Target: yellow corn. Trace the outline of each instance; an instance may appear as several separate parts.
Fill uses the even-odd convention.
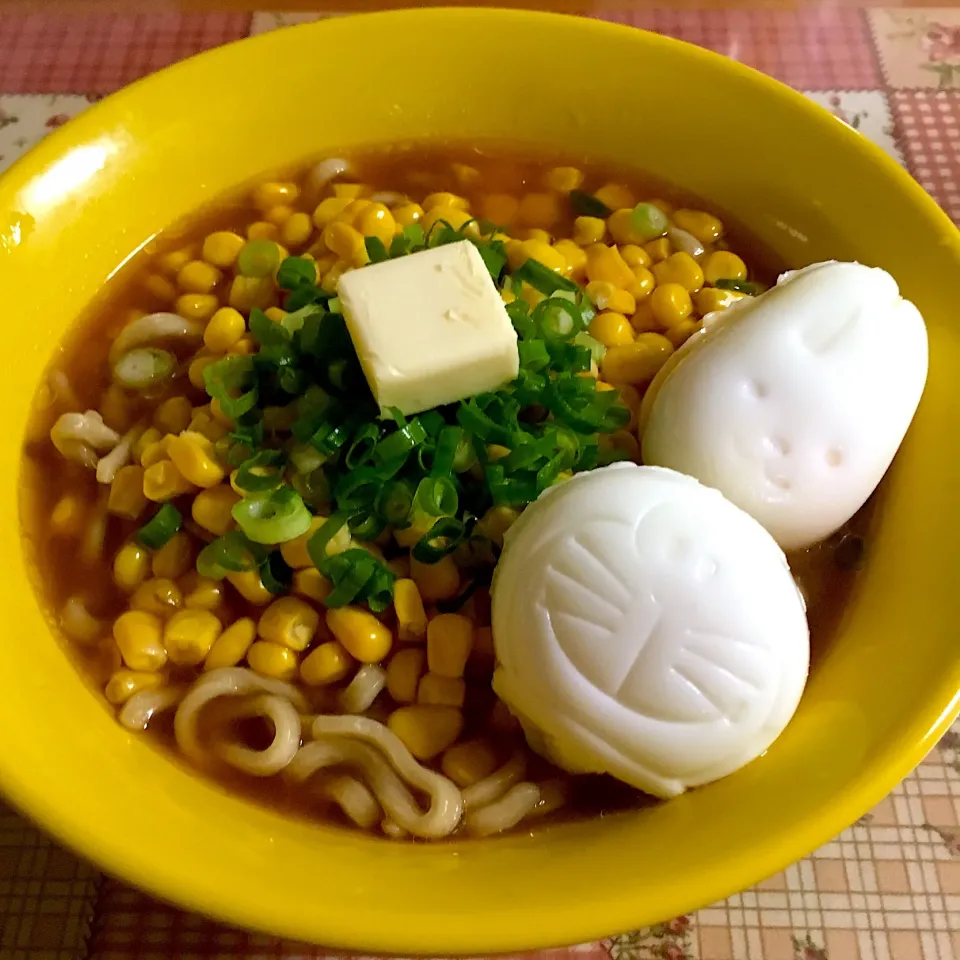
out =
[[[245,617],[237,620],[229,626],[217,637],[204,660],[204,670],[211,670],[223,667],[235,666],[243,660],[255,638],[256,628],[254,621],[250,618]]]
[[[633,208],[627,209],[616,209],[607,219],[607,225],[610,235],[617,244],[631,245],[635,246],[644,243],[644,236],[636,227],[633,216]]]
[[[264,585],[258,570],[252,570],[243,572],[227,574],[227,579],[247,601],[255,605],[264,605],[273,599],[273,595]]]
[[[83,528],[85,513],[85,506],[82,498],[74,494],[66,494],[57,501],[50,515],[50,524],[54,533],[61,536],[77,536]],[[108,499],[108,511],[113,512],[110,508]],[[113,489],[111,485],[111,498],[113,494]]]
[[[681,251],[673,254],[664,260],[652,266],[652,270],[658,285],[673,283],[679,284],[690,294],[703,287],[704,273],[698,262],[686,252]]]
[[[657,285],[650,297],[650,307],[654,316],[661,326],[669,328],[682,322],[688,318],[692,311],[692,302],[690,294],[685,287],[677,283],[670,282]]]
[[[624,208],[633,208],[637,202],[636,198],[630,188],[622,184],[611,183],[603,186],[593,194],[608,207],[613,210]]]
[[[450,706],[422,705],[419,704],[397,708],[388,718],[388,726],[406,746],[414,757],[421,760],[429,760],[446,750],[457,740],[463,728],[463,716],[459,710]]]
[[[397,651],[390,660],[387,669],[387,689],[391,697],[398,703],[412,703],[416,700],[419,683],[425,669],[426,653],[421,647],[409,647]]]
[[[176,286],[167,278],[159,274],[150,274],[143,280],[143,287],[145,291],[157,300],[165,305],[170,303],[176,299],[178,292]]]
[[[309,214],[302,212],[295,212],[281,225],[280,237],[283,243],[290,248],[301,247],[309,241],[313,231],[313,224]]]
[[[686,209],[679,209],[673,212],[672,218],[675,225],[691,234],[705,244],[713,243],[723,235],[724,230],[722,222],[711,214],[701,211]]]
[[[587,256],[583,249],[569,239],[564,239],[556,242],[553,246],[554,251],[563,258],[565,265],[563,274],[579,282],[583,279],[587,261]]]
[[[177,274],[177,284],[184,293],[201,294],[210,294],[222,277],[221,271],[214,266],[202,260],[193,260],[184,265]]]
[[[326,614],[326,623],[333,635],[354,658],[364,663],[375,663],[385,659],[394,641],[390,629],[370,613],[360,608],[347,606],[328,610]]]
[[[591,336],[607,347],[613,347],[631,343],[634,339],[634,332],[629,320],[623,314],[610,311],[606,311],[596,315],[590,323],[589,332]]]
[[[280,323],[288,315],[286,311],[278,307],[271,307],[264,311],[268,318],[276,323]]]
[[[300,193],[298,186],[291,182],[269,181],[258,185],[254,190],[251,198],[254,205],[263,211],[280,204],[291,204],[296,202]]]
[[[560,201],[555,193],[533,192],[525,195],[521,198],[518,214],[518,218],[521,223],[542,228],[549,228],[555,225],[562,215]]]
[[[160,671],[167,661],[167,654],[162,641],[163,628],[160,619],[155,615],[139,610],[128,610],[117,618],[113,625],[113,636],[125,664],[132,670],[148,672]]]
[[[129,464],[118,471],[110,486],[107,508],[109,513],[130,520],[136,520],[147,506],[147,499],[144,494],[143,485],[144,472],[142,467],[133,464]],[[56,517],[52,519],[56,527]]]
[[[340,277],[351,268],[351,264],[342,260],[338,260],[329,270],[324,273],[320,282],[321,287],[326,293],[335,294]]]
[[[314,567],[310,567],[295,571],[293,578],[293,592],[313,600],[322,604],[333,589],[332,583]]]
[[[477,524],[477,531],[483,536],[495,543],[502,546],[505,533],[519,517],[519,512],[515,507],[501,505],[492,507],[487,510]]]
[[[137,440],[132,449],[132,455],[134,460],[140,464],[144,452],[148,447],[162,439],[162,433],[155,427],[151,426],[144,431]]]
[[[255,307],[264,310],[277,304],[277,293],[272,277],[249,277],[237,275],[233,279],[228,296],[228,305],[242,313],[247,314]]]
[[[157,262],[158,268],[166,275],[175,277],[181,268],[188,262],[195,258],[195,250],[191,247],[186,247],[166,253],[159,258]]]
[[[214,266],[223,269],[231,268],[235,263],[240,251],[246,242],[242,236],[230,231],[218,231],[208,235],[203,242],[202,251],[203,259]]]
[[[284,596],[273,601],[260,616],[257,629],[260,638],[272,642],[287,646],[296,651],[302,651],[312,642],[320,623],[320,615],[314,608],[296,596]]]
[[[601,364],[601,373],[606,381],[614,385],[642,383],[651,379],[665,362],[673,351],[673,347],[669,340],[657,333],[645,332],[639,334],[633,343],[608,349]]]
[[[170,435],[166,434],[160,437],[160,439],[146,447],[141,456],[141,466],[145,469],[155,464],[165,460],[169,460],[167,453],[167,447]]]
[[[461,708],[464,704],[466,685],[462,678],[445,677],[434,673],[427,673],[420,681],[417,693],[417,703],[425,705],[437,705]]]
[[[307,546],[309,541],[316,532],[324,526],[328,518],[318,515],[312,518],[310,526],[306,532],[300,536],[281,545],[281,555],[286,563],[295,570],[305,568],[313,565]],[[351,546],[352,541],[348,526],[344,524],[328,542],[325,551],[327,557],[343,552]]]
[[[423,217],[424,213],[423,209],[419,204],[408,202],[393,209],[393,215],[397,224],[401,227],[408,226],[419,221]]]
[[[529,259],[534,259],[551,270],[562,275],[567,272],[567,262],[561,253],[548,243],[541,240],[527,240],[520,243],[518,247],[514,248],[513,258],[518,267]]]
[[[516,219],[519,209],[519,201],[514,197],[507,194],[496,193],[486,195],[481,199],[480,206],[482,217],[502,227],[510,225]]]
[[[425,637],[427,628],[427,619],[422,599],[416,584],[412,579],[398,579],[394,585],[394,605],[398,627],[398,638],[403,641],[412,642],[421,641]]]
[[[619,247],[621,255],[626,263],[632,268],[639,267],[648,267],[651,263],[651,259],[649,255],[641,246],[634,244],[627,243]]]
[[[361,266],[367,263],[369,259],[366,250],[363,234],[353,226],[338,220],[330,223],[324,228],[323,235],[324,241],[330,250],[337,254],[341,259],[356,266]]]
[[[212,442],[201,434],[189,431],[185,431],[178,436],[173,437],[169,440],[167,450],[171,460],[187,481],[201,488],[210,488],[219,485],[226,475],[224,468],[215,460]]]
[[[693,301],[697,311],[702,317],[712,312],[725,309],[738,299],[742,299],[746,295],[738,291],[732,291],[713,288],[703,288],[694,295]]]
[[[586,249],[587,257],[586,275],[590,281],[606,281],[617,287],[625,289],[631,289],[635,282],[635,276],[632,270],[624,261],[616,247],[597,243],[590,246]]]
[[[469,206],[468,201],[464,198],[448,192],[437,192],[429,194],[424,200],[423,205],[424,209],[428,211],[435,208],[450,208],[466,211]]]
[[[213,315],[220,305],[218,298],[210,293],[184,293],[175,300],[175,312],[185,318],[200,321],[206,321]]]
[[[498,768],[498,757],[491,744],[486,739],[474,739],[454,745],[444,753],[441,763],[443,773],[461,787],[467,787],[489,776]]]
[[[212,404],[197,409],[188,427],[188,432],[199,434],[211,442],[215,442],[225,435],[227,428],[223,423],[217,421],[212,414]]]
[[[355,222],[356,228],[366,237],[376,237],[388,246],[396,231],[396,222],[390,210],[383,203],[374,203],[361,212]]]
[[[268,209],[264,214],[264,219],[268,222],[282,228],[283,224],[295,213],[294,209],[288,205],[283,204],[279,204]]]
[[[457,678],[462,676],[473,644],[473,624],[465,615],[451,614],[438,614],[429,623],[427,629],[427,658],[430,672],[446,677]]]
[[[640,459],[640,448],[637,438],[633,433],[624,430],[608,434],[602,434],[599,439],[599,447],[601,451],[616,451],[624,455],[628,460],[638,463]]]
[[[150,559],[149,552],[137,543],[130,541],[122,546],[118,551],[114,559],[113,572],[114,581],[123,590],[131,593],[146,577],[150,567]]]
[[[227,353],[244,334],[246,330],[246,322],[241,313],[232,307],[222,307],[216,311],[210,320],[204,332],[204,344],[212,351],[218,353]]]
[[[437,562],[432,564],[425,564],[411,557],[411,577],[415,582],[423,599],[430,602],[451,598],[457,594],[460,584],[460,576],[459,571],[452,557],[448,555]]]
[[[253,643],[247,651],[247,663],[257,673],[263,676],[284,680],[290,680],[295,676],[298,668],[298,661],[297,654],[288,647],[266,641],[259,640]]]
[[[644,244],[643,248],[653,263],[659,262],[667,258],[673,251],[672,245],[670,241],[667,237],[661,237]]]
[[[718,250],[710,254],[706,259],[704,266],[704,275],[707,283],[714,284],[723,279],[738,281],[744,281],[747,276],[747,267],[743,260],[735,254],[729,251]]]
[[[300,677],[306,683],[313,686],[320,686],[338,682],[349,674],[355,661],[339,642],[329,641],[317,646],[303,661],[300,666]]]
[[[183,595],[183,605],[189,609],[214,610],[220,606],[224,598],[224,586],[221,581],[199,575],[195,570],[187,573],[179,582]]]
[[[154,416],[154,425],[163,433],[178,433],[187,428],[193,413],[193,406],[186,397],[178,396],[164,401],[156,410]]]
[[[601,218],[581,216],[574,220],[573,239],[578,245],[585,247],[602,241],[606,233],[606,222]]]
[[[174,580],[183,575],[194,566],[194,547],[190,535],[183,531],[179,531],[154,553],[152,561],[152,571],[154,576],[160,578]]]
[[[120,385],[111,383],[103,392],[98,403],[98,408],[106,424],[113,429],[122,433],[126,432],[132,424],[134,410],[131,404],[131,397]]]
[[[174,614],[166,623],[163,636],[166,649],[170,659],[175,664],[181,666],[195,666],[203,662],[221,633],[222,627],[220,620],[209,610],[185,609]]]
[[[634,277],[634,281],[630,290],[636,301],[638,302],[648,297],[654,290],[656,283],[653,273],[647,268],[643,266],[632,267]]]
[[[445,222],[458,231],[472,219],[472,215],[467,210],[448,206],[435,206],[431,208],[425,208],[426,212],[420,222],[427,233],[437,222]]]
[[[580,187],[584,178],[582,171],[577,168],[568,166],[561,166],[549,169],[545,175],[545,183],[548,188],[559,193],[567,193]]]
[[[279,235],[279,229],[277,225],[265,220],[261,220],[250,224],[246,230],[246,236],[248,240],[276,240]]]
[[[690,336],[699,331],[701,325],[699,321],[695,319],[687,319],[676,325],[665,330],[664,335],[673,345],[675,349],[682,345]]]
[[[592,281],[586,285],[586,292],[589,298],[599,310],[611,310],[618,313],[631,314],[636,310],[636,303],[633,295],[624,289],[616,287],[608,281]]]
[[[351,203],[354,198],[346,197],[331,197],[322,200],[314,210],[312,216],[313,222],[317,228],[322,229],[336,218],[342,214]]]
[[[455,162],[451,164],[451,169],[457,182],[463,186],[467,186],[476,183],[480,177],[480,171],[471,166]]]
[[[205,384],[203,374],[204,369],[211,364],[223,359],[219,356],[215,356],[205,355],[196,357],[192,360],[188,369],[188,378],[192,386],[201,391],[205,390]]]
[[[217,536],[221,536],[233,527],[234,523],[231,511],[233,507],[242,498],[227,484],[220,484],[200,491],[193,500],[191,508],[192,519],[202,527]]]
[[[625,429],[632,431],[636,430],[638,422],[640,408],[642,400],[640,392],[634,387],[628,384],[621,384],[618,388],[621,402],[625,405],[630,412],[631,418]]]
[[[158,578],[152,578],[147,580],[138,587],[132,596],[130,602],[131,608],[163,618],[169,616],[182,606],[182,593],[177,584],[169,580]]]
[[[361,197],[364,192],[368,189],[365,185],[357,183],[335,183],[333,187],[334,196],[347,198],[352,200]]]
[[[113,673],[106,685],[104,691],[106,699],[111,703],[117,705],[123,704],[136,693],[143,691],[156,689],[163,685],[164,681],[162,674],[155,672],[146,672],[121,669]]]
[[[165,502],[183,494],[191,492],[194,488],[171,460],[164,460],[152,464],[143,471],[143,492],[147,499],[156,502]]]

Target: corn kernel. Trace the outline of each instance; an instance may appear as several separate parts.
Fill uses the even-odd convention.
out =
[[[220,484],[200,491],[194,499],[191,508],[192,519],[202,527],[217,536],[222,536],[233,527],[234,523],[231,511],[233,507],[241,498],[228,484]]]
[[[174,307],[176,313],[185,318],[200,321],[207,321],[220,306],[218,298],[214,295],[209,293],[184,293],[176,299]]]
[[[237,620],[229,626],[217,637],[204,660],[204,670],[212,670],[224,667],[230,667],[239,664],[245,657],[256,636],[256,627],[254,621],[250,618],[245,617]]]
[[[133,609],[149,613],[161,618],[169,616],[182,606],[182,594],[176,583],[165,579],[153,578],[147,580],[138,587],[130,599],[130,605]]]
[[[213,314],[204,332],[204,343],[207,348],[216,353],[225,353],[243,336],[246,330],[246,321],[239,311],[231,307],[222,307]]]
[[[650,258],[652,263],[657,263],[667,258],[674,251],[670,240],[666,237],[660,237],[643,245],[644,250]]]
[[[549,228],[553,226],[560,220],[562,212],[559,198],[553,193],[532,192],[525,195],[521,198],[518,214],[519,223],[542,228]]]
[[[690,294],[684,286],[672,282],[657,285],[650,297],[650,307],[654,316],[663,327],[672,327],[686,320],[692,312],[692,302]]]
[[[147,499],[156,502],[166,502],[186,493],[193,491],[194,487],[182,474],[175,464],[170,460],[166,459],[152,464],[144,469],[143,476],[143,492]]]
[[[627,209],[616,209],[607,219],[607,227],[612,238],[618,244],[637,246],[643,243],[645,239],[644,233],[637,228],[633,214],[633,208]]]
[[[424,230],[429,232],[434,225],[441,222],[445,223],[458,231],[474,218],[467,210],[449,206],[435,206],[431,208],[426,208],[426,212],[420,222]]]
[[[131,541],[122,546],[114,558],[113,571],[114,580],[121,589],[127,592],[135,590],[145,579],[150,568],[150,559],[149,552],[138,543]]]
[[[417,693],[417,703],[427,705],[435,705],[455,707],[462,707],[464,702],[466,686],[463,678],[451,678],[428,672],[420,681]]]
[[[747,277],[747,267],[743,260],[735,254],[729,251],[717,250],[707,257],[704,266],[704,275],[707,283],[715,284],[720,280],[744,281]]]
[[[611,310],[617,313],[632,314],[636,308],[636,303],[632,294],[622,288],[616,287],[608,281],[592,281],[586,285],[586,292],[589,298],[599,310]]]
[[[582,171],[577,168],[568,166],[561,166],[549,169],[545,175],[545,183],[548,188],[558,193],[567,193],[580,187],[584,178]]]
[[[277,293],[272,277],[249,277],[238,275],[233,278],[228,296],[228,302],[229,306],[247,315],[254,307],[264,310],[277,304]]]
[[[361,197],[368,189],[365,185],[357,183],[335,183],[332,188],[335,197],[342,198],[347,198],[353,200]]]
[[[573,239],[578,245],[585,247],[602,241],[606,233],[606,222],[600,218],[585,216],[576,217],[574,222]]]
[[[84,527],[85,508],[83,499],[75,494],[66,494],[57,501],[50,515],[50,522],[52,530],[59,536],[77,536]],[[108,499],[108,512],[114,512],[110,507],[110,502]],[[113,494],[113,485],[111,485],[111,499]],[[143,497],[144,507],[146,502]]]
[[[373,203],[361,212],[355,222],[356,229],[365,237],[374,237],[381,240],[384,245],[388,247],[396,231],[396,222],[390,210],[383,203]]]
[[[204,355],[195,357],[191,362],[188,369],[188,378],[192,386],[201,391],[205,390],[204,372],[205,368],[211,364],[219,361],[223,357],[217,356]]]
[[[457,182],[465,187],[475,183],[479,180],[481,175],[479,170],[474,167],[460,163],[455,162],[451,164],[451,169]]]
[[[398,708],[388,718],[388,727],[403,742],[414,757],[420,760],[430,760],[451,746],[458,738],[463,728],[463,717],[460,711],[454,707],[417,704]]]
[[[648,297],[653,291],[656,284],[656,280],[652,272],[644,266],[633,267],[634,281],[630,290],[636,301],[641,301]]]
[[[700,321],[695,319],[688,319],[678,324],[669,328],[664,331],[664,335],[673,345],[675,349],[680,347],[689,337],[700,330],[701,326]]]
[[[303,661],[300,666],[300,677],[306,683],[312,686],[320,686],[339,682],[349,674],[355,662],[341,644],[336,641],[328,641],[317,646]]]
[[[258,570],[253,570],[228,574],[226,578],[247,601],[255,605],[264,605],[275,597],[264,585]]]
[[[177,284],[184,293],[203,294],[208,294],[212,292],[222,277],[221,271],[212,265],[202,260],[193,260],[183,266],[177,275]]]
[[[251,198],[254,205],[263,211],[280,204],[294,204],[299,197],[300,191],[297,185],[291,182],[270,181],[258,185],[254,190]]]
[[[620,313],[606,311],[596,315],[590,323],[589,328],[590,335],[606,347],[614,347],[634,342],[634,331],[627,317]]]
[[[491,744],[485,739],[474,739],[454,745],[444,753],[441,763],[443,773],[461,787],[467,787],[491,775],[498,768],[498,758]]]
[[[594,196],[612,210],[624,208],[633,208],[637,202],[636,198],[630,188],[622,184],[610,183],[595,191]]]
[[[296,651],[303,651],[312,642],[320,623],[320,615],[314,608],[296,596],[284,596],[273,601],[260,616],[257,629],[261,639],[287,646]]]
[[[285,246],[292,248],[301,247],[309,241],[313,231],[313,224],[309,214],[302,212],[295,212],[281,225],[280,237]]]
[[[128,610],[117,618],[113,625],[113,636],[125,664],[131,669],[137,671],[152,672],[160,670],[167,663],[167,654],[162,641],[162,625],[160,619],[154,615],[141,610]]]
[[[187,608],[213,611],[220,607],[224,599],[225,587],[221,581],[199,575],[196,570],[188,572],[179,582],[183,595],[183,605]]]
[[[130,394],[118,384],[112,383],[103,392],[97,405],[106,425],[123,434],[132,426],[134,410],[132,407]]]
[[[234,355],[251,355],[257,352],[258,346],[255,340],[250,335],[244,335],[235,342],[229,349],[229,354]]]
[[[340,221],[333,221],[325,227],[323,233],[323,238],[328,247],[342,259],[357,266],[361,266],[367,263],[369,258],[367,254],[363,235],[354,227]]]
[[[144,468],[130,463],[119,470],[111,483],[107,504],[107,509],[110,514],[129,520],[136,520],[143,512],[148,502],[143,489]],[[52,518],[55,527],[59,525],[55,513],[61,507],[59,502]]]
[[[446,677],[456,678],[462,676],[473,644],[473,625],[469,618],[459,614],[439,614],[430,621],[427,628],[427,658],[430,672]]]
[[[347,197],[330,197],[321,201],[313,211],[312,218],[314,225],[321,230],[343,213],[352,202],[353,198]]]
[[[298,662],[297,654],[288,647],[273,643],[268,641],[258,640],[251,645],[247,652],[247,662],[252,670],[260,675],[282,680],[290,680],[297,674]]]
[[[632,270],[624,261],[616,247],[597,243],[586,248],[587,258],[586,274],[590,281],[606,281],[617,287],[630,290],[635,284],[635,276]]]
[[[295,212],[291,206],[283,204],[279,204],[268,209],[264,214],[264,220],[275,225],[281,229],[285,223]]]
[[[137,440],[132,449],[132,455],[134,460],[139,463],[142,459],[144,451],[151,445],[162,439],[162,432],[156,428],[151,426],[144,431]]]
[[[308,544],[314,534],[324,526],[328,518],[321,515],[312,517],[309,529],[300,536],[281,544],[281,556],[288,565],[295,570],[314,566],[308,550]],[[332,556],[349,548],[352,542],[349,529],[345,523],[327,543],[325,552],[327,556]]]
[[[684,209],[678,209],[673,213],[672,218],[675,225],[681,229],[685,230],[705,244],[713,243],[722,237],[724,230],[722,222],[714,216],[703,211]]]
[[[469,207],[468,201],[464,198],[448,192],[435,192],[427,196],[423,202],[423,206],[424,210],[429,211],[435,208],[448,208],[466,211]]]
[[[174,580],[183,575],[194,566],[194,547],[190,535],[183,531],[179,531],[160,548],[154,552],[152,560],[152,571],[154,576],[160,578]]]
[[[167,451],[170,458],[184,478],[190,483],[202,488],[210,488],[219,485],[226,475],[224,468],[215,460],[212,442],[201,434],[185,431],[178,436],[172,437],[168,443]]]
[[[203,242],[202,251],[202,258],[215,267],[225,269],[233,267],[241,250],[245,245],[245,239],[232,231],[218,231],[208,235]]]
[[[313,600],[319,603],[323,603],[332,591],[333,587],[332,583],[315,568],[309,567],[300,570],[296,570],[293,577],[293,592],[299,595]]]
[[[650,256],[642,246],[628,243],[619,247],[621,255],[626,263],[632,268],[641,267],[648,267],[652,262]]]
[[[633,343],[608,349],[601,363],[601,373],[606,381],[615,385],[640,383],[651,380],[673,351],[673,347],[669,340],[657,333],[640,333]]]
[[[516,198],[508,194],[494,193],[482,197],[480,203],[480,209],[483,218],[502,227],[508,226],[513,223],[517,216],[520,204]]]
[[[427,655],[422,647],[409,647],[397,651],[390,660],[387,667],[387,691],[397,703],[412,703],[416,700],[419,683],[425,669]]]
[[[195,258],[195,253],[194,249],[189,247],[171,251],[161,256],[157,261],[157,265],[161,272],[168,276],[175,277],[183,266]]]
[[[247,240],[276,240],[279,235],[279,227],[275,224],[265,220],[261,220],[250,224],[246,230],[246,236]]]
[[[393,637],[389,628],[367,611],[357,607],[347,607],[328,609],[326,616],[326,622],[333,635],[354,658],[364,663],[376,663],[384,659],[389,652],[393,642]]]
[[[123,704],[136,693],[147,690],[154,690],[163,685],[164,681],[162,674],[155,672],[144,672],[121,669],[113,673],[105,687],[104,693],[107,700],[111,703],[117,705]]]
[[[220,620],[209,610],[186,609],[177,612],[166,623],[163,636],[166,649],[171,661],[178,666],[195,666],[203,662],[221,633],[222,627]]]
[[[623,430],[608,434],[601,434],[599,440],[599,449],[603,452],[614,451],[629,460],[639,464],[640,458],[640,447],[636,436],[628,431]]]
[[[178,291],[176,286],[167,278],[159,274],[150,274],[143,280],[143,286],[145,291],[157,300],[166,305],[174,301],[177,297]]]
[[[519,512],[516,508],[504,505],[490,507],[477,524],[477,532],[491,541],[502,546],[505,533],[519,517]]]
[[[410,642],[422,641],[426,635],[427,625],[427,619],[422,599],[416,584],[412,579],[405,578],[397,580],[394,585],[394,606],[397,619],[398,631],[398,638],[403,641]]]
[[[393,208],[393,215],[398,226],[402,227],[409,226],[417,222],[423,217],[424,209],[418,204],[409,202]]]
[[[746,295],[738,291],[732,291],[713,288],[703,288],[694,295],[693,301],[697,311],[702,317],[712,312],[726,309],[737,300],[741,299]]]
[[[584,250],[570,239],[557,240],[552,249],[564,259],[566,266],[563,274],[579,282],[583,279],[587,262],[587,256]]]
[[[460,584],[460,576],[459,571],[451,556],[447,555],[437,562],[432,564],[425,564],[411,557],[411,577],[415,582],[423,599],[430,602],[451,598],[457,594]]]
[[[156,410],[154,414],[154,426],[164,434],[174,434],[186,429],[192,417],[193,411],[192,403],[185,397],[180,396],[170,398],[162,403]]]
[[[673,254],[664,260],[651,266],[658,285],[673,283],[679,284],[689,293],[694,293],[703,286],[704,278],[704,273],[698,262],[686,252],[681,251]]]

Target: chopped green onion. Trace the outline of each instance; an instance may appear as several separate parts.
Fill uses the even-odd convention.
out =
[[[261,450],[242,464],[238,469],[234,484],[245,493],[256,494],[268,492],[276,489],[283,484],[283,465],[284,457],[280,451],[270,450]]]
[[[386,523],[395,528],[403,528],[409,525],[409,517],[413,502],[413,491],[410,483],[401,479],[389,482],[382,490],[375,501],[375,507],[378,513]]]
[[[520,341],[518,345],[520,363],[522,367],[532,370],[542,370],[550,364],[550,356],[543,340],[531,339]]]
[[[600,342],[593,338],[586,330],[582,330],[574,336],[573,341],[576,345],[585,347],[590,351],[593,361],[599,364],[604,358],[607,348]]]
[[[377,447],[381,429],[374,423],[369,423],[362,426],[353,436],[352,441],[346,453],[344,460],[344,465],[351,470],[362,465],[372,458]]]
[[[254,543],[271,545],[287,542],[307,532],[311,523],[311,516],[299,494],[289,486],[282,486],[266,495],[245,498],[234,504],[231,514],[244,534]]]
[[[176,369],[177,361],[173,354],[165,350],[154,348],[135,348],[124,354],[113,367],[113,378],[123,386],[137,390],[143,390],[156,385],[170,378]]]
[[[281,289],[292,291],[303,285],[314,285],[317,280],[315,261],[302,257],[286,257],[277,269],[277,284]],[[255,242],[270,242],[268,241],[252,241]]]
[[[369,552],[361,548],[354,548],[333,556],[324,558],[317,568],[333,583],[334,588],[324,601],[327,608],[334,608],[352,603],[357,600],[366,600],[372,612],[380,612],[388,607],[392,599],[395,576]]]
[[[410,421],[399,426],[397,430],[389,434],[378,442],[373,452],[378,463],[386,463],[408,455],[414,449],[427,439],[427,432],[419,419],[415,418]]]
[[[454,462],[458,451],[463,432],[462,428],[458,426],[445,426],[441,431],[438,438],[432,466],[431,473],[434,477],[440,477],[449,476],[453,471]]]
[[[631,224],[644,243],[664,235],[669,227],[669,220],[665,213],[652,203],[641,202],[636,205],[631,214]]]
[[[276,550],[269,553],[265,561],[261,564],[260,569],[261,582],[271,594],[280,595],[288,593],[292,585],[293,569],[284,561],[280,551]]]
[[[458,496],[456,488],[452,480],[447,477],[425,477],[419,484],[414,496],[414,508],[429,516],[453,516],[457,513],[458,501]]]
[[[255,407],[258,399],[258,389],[254,374],[254,365],[251,357],[241,355],[228,357],[205,367],[203,372],[206,391],[211,398],[216,399],[225,415],[234,421]]]
[[[507,263],[507,257],[504,244],[500,241],[480,241],[474,240],[473,242],[494,282],[498,282]]]
[[[477,457],[472,438],[468,433],[462,431],[454,458],[453,463],[453,471],[456,473],[463,473],[470,469],[477,461]]]
[[[307,551],[315,567],[320,568],[322,562],[327,556],[327,546],[347,523],[347,517],[341,513],[335,513],[327,520],[307,542]]]
[[[280,265],[280,248],[275,242],[268,240],[251,240],[240,250],[237,260],[237,270],[243,276],[251,278],[265,278],[274,273]]]
[[[203,576],[221,579],[229,573],[236,572],[246,572],[260,567],[266,558],[266,551],[260,546],[251,542],[242,532],[234,530],[206,545],[197,557],[196,570]]]
[[[462,540],[465,534],[465,524],[456,517],[446,516],[437,520],[426,535],[415,544],[411,552],[413,558],[422,563],[430,564],[435,563],[454,550]]]
[[[716,281],[714,286],[720,289],[738,292],[753,296],[757,295],[760,291],[759,285],[746,281],[721,278]]]
[[[597,197],[584,191],[576,189],[569,192],[569,197],[571,208],[575,216],[587,216],[597,218],[606,219],[613,211]]]
[[[580,289],[575,282],[560,275],[535,259],[529,258],[519,268],[512,273],[512,279],[516,282],[522,281],[529,284],[541,293],[548,297],[552,296],[556,291],[565,291],[576,292]]]
[[[327,458],[311,445],[305,444],[297,444],[290,449],[289,458],[291,464],[297,473],[305,475],[310,473],[319,468],[326,462]]]
[[[292,335],[302,329],[307,319],[314,316],[318,317],[323,315],[323,309],[314,303],[310,303],[286,314],[280,321],[281,326]]]
[[[533,313],[533,320],[538,330],[546,340],[569,340],[582,330],[583,324],[582,317],[576,305],[563,298],[557,297],[551,297],[538,304]]]
[[[135,540],[146,548],[155,550],[161,548],[180,530],[182,522],[182,516],[179,510],[171,503],[164,503],[157,511],[150,520],[137,530],[135,534]]]
[[[382,240],[375,236],[365,237],[364,241],[367,254],[371,263],[375,264],[386,261],[389,257],[388,251]]]

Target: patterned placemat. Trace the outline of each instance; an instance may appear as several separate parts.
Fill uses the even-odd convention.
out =
[[[960,960],[960,728],[958,724],[907,780],[871,812],[815,854],[748,891],[691,915],[601,942],[531,955],[537,960]],[[807,93],[906,165],[956,221],[960,217],[960,9],[851,7],[847,4],[757,9],[626,9],[601,2],[593,15],[674,35],[746,62]],[[17,816],[0,808],[0,960],[334,960],[323,950],[237,931],[161,904],[98,873],[52,843]],[[96,99],[149,72],[218,44],[316,17],[304,13],[106,14],[55,17],[38,14],[0,14],[0,169]]]

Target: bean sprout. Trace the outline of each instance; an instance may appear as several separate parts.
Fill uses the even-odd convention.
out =
[[[68,598],[61,611],[60,618],[60,625],[65,634],[71,639],[79,643],[86,645],[94,642],[104,630],[103,623],[91,615],[81,597],[75,595]]]
[[[201,325],[170,312],[158,312],[136,319],[123,328],[110,347],[109,360],[112,367],[129,351],[144,344],[164,340],[175,339],[200,340],[204,331]]]
[[[86,564],[93,564],[100,560],[105,543],[108,518],[108,491],[104,490],[100,495],[96,506],[90,519],[80,547],[80,560]]]
[[[312,175],[315,182],[318,186],[323,186],[345,173],[350,169],[350,165],[347,160],[340,158],[328,158],[321,161],[314,167]]]
[[[340,696],[340,705],[344,713],[351,714],[361,714],[366,712],[373,704],[377,697],[386,685],[386,673],[381,666],[373,664],[366,664],[359,669],[353,679]]]
[[[682,251],[695,258],[699,257],[704,253],[705,249],[699,240],[687,231],[672,225],[667,229],[667,236],[678,250]]]
[[[96,468],[96,477],[98,482],[104,484],[112,483],[120,469],[129,462],[134,445],[143,433],[145,428],[143,424],[138,424],[124,435],[112,451],[98,461]]]
[[[97,453],[111,450],[120,440],[120,435],[107,426],[99,412],[93,410],[89,410],[84,413],[66,413],[60,416],[51,429],[50,438],[55,448],[67,459],[92,469],[97,466]]]

